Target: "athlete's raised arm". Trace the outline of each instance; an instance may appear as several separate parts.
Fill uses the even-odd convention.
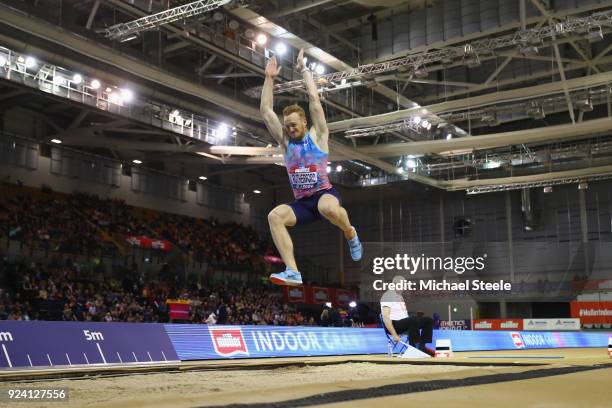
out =
[[[282,125],[278,117],[273,110],[273,90],[274,78],[279,74],[281,67],[277,65],[276,57],[272,57],[267,63],[265,71],[265,80],[262,91],[260,105],[260,111],[267,129],[275,140],[284,148],[286,147],[284,138]]]
[[[296,69],[302,73],[309,100],[309,109],[312,123],[316,133],[317,143],[322,149],[328,150],[328,137],[329,133],[323,108],[321,104],[316,85],[311,72],[306,68],[304,60],[304,52],[301,48],[296,63]]]

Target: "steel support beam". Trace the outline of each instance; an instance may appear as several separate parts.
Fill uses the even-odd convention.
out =
[[[606,166],[590,167],[581,169],[553,172],[523,176],[517,176],[498,178],[471,180],[461,179],[449,181],[445,183],[446,189],[450,191],[463,190],[474,188],[490,186],[511,185],[515,185],[520,188],[521,184],[538,183],[551,183],[566,179],[572,179],[576,182],[583,178],[594,177],[599,177],[608,175],[612,175],[612,164]]]
[[[85,55],[104,64],[110,65],[154,83],[172,88],[177,91],[209,101],[250,120],[260,118],[259,110],[254,106],[238,101],[234,98],[204,87],[194,85],[192,81],[186,80],[170,74],[146,63],[118,53],[114,49],[94,44],[86,38],[72,34],[60,28],[34,19],[29,16],[20,14],[7,7],[0,6],[0,21],[5,24],[27,33],[47,40],[72,51]],[[23,44],[17,48],[26,50],[34,48],[29,44],[13,39],[7,39],[10,42]],[[92,69],[76,61],[72,65],[74,69],[81,69],[86,72]],[[41,49],[41,57],[51,52]]]
[[[349,129],[387,124],[397,122],[416,115],[423,117],[429,114],[437,114],[489,105],[517,99],[524,99],[561,92],[563,88],[562,84],[555,82],[523,88],[486,94],[463,99],[449,101],[417,108],[401,110],[365,118],[356,118],[328,123],[328,127],[331,132],[345,131]],[[612,81],[612,71],[599,74],[577,78],[565,81],[569,90],[582,89],[595,86],[604,85]]]
[[[481,84],[467,89],[463,89],[448,93],[443,96],[445,99],[452,98],[459,96],[466,95],[490,89],[501,87],[505,87],[520,83],[527,82],[543,78],[548,78],[556,73],[556,69],[554,70],[549,70],[539,71],[533,74],[516,78],[499,81],[497,83]],[[589,66],[585,63],[582,62],[570,64],[564,67],[566,73],[570,71],[587,68]],[[422,99],[422,103],[430,103],[442,99],[442,96],[433,96]],[[599,61],[604,61],[608,64],[612,59],[610,58],[606,58]]]
[[[86,27],[87,29],[91,29],[93,22],[93,21],[98,10],[100,4],[100,0],[95,0],[89,15],[86,23]]]
[[[612,131],[612,118],[605,118],[586,121],[579,123],[548,126],[532,129],[459,138],[447,140],[435,140],[406,143],[396,143],[360,148],[359,152],[375,157],[394,157],[412,154],[437,154],[448,155],[463,154],[482,149],[488,149],[512,145],[588,138],[601,133]]]
[[[556,43],[553,47],[558,68],[561,79],[562,84],[568,109],[572,123],[575,123],[575,117],[574,112],[573,105],[567,84],[567,80],[565,75],[565,71],[562,62],[561,62],[559,49]]]
[[[151,15],[146,15],[138,19],[125,23],[120,23],[107,28],[104,31],[109,39],[118,39],[129,35],[156,28],[169,23],[204,13],[211,10],[218,8],[228,3],[231,0],[198,0],[180,6],[165,10],[161,12]]]

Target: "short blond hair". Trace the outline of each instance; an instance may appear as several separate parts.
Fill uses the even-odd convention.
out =
[[[296,104],[291,104],[293,105],[286,106],[283,110],[283,115],[284,117],[288,116],[293,113],[298,113],[302,119],[306,119],[306,114],[303,108]]]

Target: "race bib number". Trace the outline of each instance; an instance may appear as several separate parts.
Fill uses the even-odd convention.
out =
[[[307,167],[302,167],[291,169],[289,173],[290,181],[291,185],[296,189],[310,189],[316,186],[318,179],[318,174],[315,166],[311,166]]]

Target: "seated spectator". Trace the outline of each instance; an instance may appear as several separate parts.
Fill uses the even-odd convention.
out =
[[[433,322],[432,318],[428,317],[409,316],[401,291],[391,290],[387,290],[382,296],[380,301],[382,317],[385,330],[390,334],[395,342],[400,341],[400,335],[407,333],[410,345],[417,347],[422,351],[429,353],[425,346],[432,341],[433,327]],[[395,276],[392,281],[399,286],[404,279],[402,276]]]

